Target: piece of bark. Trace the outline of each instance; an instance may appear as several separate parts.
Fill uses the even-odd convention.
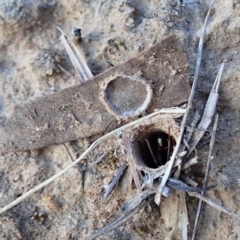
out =
[[[137,57],[132,59],[121,65],[112,68],[96,76],[87,82],[67,88],[63,90],[45,97],[40,98],[30,103],[20,106],[16,106],[16,110],[12,116],[7,119],[2,118],[0,125],[0,152],[17,151],[41,148],[53,144],[66,142],[93,135],[99,133],[112,130],[117,127],[130,121],[133,117],[146,113],[150,113],[157,109],[164,107],[170,107],[188,99],[190,90],[188,82],[189,76],[187,66],[186,57],[176,37],[177,36],[170,36],[141,53]],[[164,91],[160,90],[164,84]]]

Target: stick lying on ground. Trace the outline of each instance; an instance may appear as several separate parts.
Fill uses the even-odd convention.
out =
[[[122,206],[120,215],[114,220],[98,231],[95,235],[91,236],[88,240],[91,240],[98,236],[102,235],[121,226],[130,220],[138,211],[144,204],[144,200],[149,196],[155,192],[152,190],[147,189],[140,194],[134,198],[124,203],[124,205]]]
[[[102,235],[119,227],[126,223],[136,214],[137,214],[138,210],[143,207],[144,201],[147,198],[151,195],[157,192],[157,187],[155,184],[155,188],[153,185],[153,189],[147,189],[142,192],[137,196],[132,199],[129,200],[123,204],[120,215],[114,220],[102,228],[95,234],[90,237],[89,240],[91,240],[98,236]],[[240,215],[239,215],[224,207],[210,199],[198,193],[202,191],[202,189],[200,188],[193,188],[189,187],[185,184],[178,180],[174,179],[169,179],[167,183],[168,186],[174,189],[182,191],[185,191],[189,193],[189,195],[192,195],[200,199],[205,202],[211,206],[236,218],[240,220]],[[214,187],[208,187],[203,191],[208,190],[209,190]]]
[[[170,162],[167,170],[166,171],[164,176],[159,187],[159,190],[155,197],[155,203],[159,205],[161,201],[161,197],[163,190],[170,175],[176,157],[180,148],[186,126],[187,119],[190,111],[192,107],[193,98],[195,93],[196,88],[199,75],[200,66],[202,57],[202,52],[204,40],[205,30],[208,18],[210,14],[211,9],[215,2],[215,0],[212,5],[210,7],[206,16],[203,27],[202,32],[199,43],[197,60],[194,77],[193,83],[191,91],[188,102],[187,110],[182,121],[181,132],[176,144],[175,148],[170,159]]]
[[[112,191],[118,183],[121,177],[124,173],[127,168],[127,165],[124,163],[120,168],[117,174],[113,179],[109,185],[107,186],[106,191],[103,197],[106,198],[108,198]]]
[[[76,47],[70,40],[63,32],[60,28],[57,27],[57,28],[61,33],[60,39],[66,50],[75,69],[81,82],[85,82],[89,80],[89,79],[93,77],[93,75],[87,65],[86,62],[81,54]]]
[[[236,213],[226,208],[214,201],[198,193],[194,192],[193,193],[189,193],[190,196],[194,196],[198,198],[211,206],[220,211],[226,213],[226,214],[231,216],[239,220],[240,220],[240,215],[239,215]]]
[[[218,113],[215,118],[213,129],[213,131],[210,143],[209,153],[207,162],[207,166],[205,175],[204,180],[203,187],[206,187],[207,185],[208,178],[210,169],[210,163],[212,156],[212,151],[215,140],[216,133],[217,129],[218,119]],[[198,208],[194,225],[193,233],[192,238],[192,240],[194,240],[196,236],[198,225],[200,217],[202,206],[202,200],[199,200]],[[205,192],[204,191],[200,194],[203,196],[204,196]]]
[[[209,96],[203,115],[203,116],[197,128],[194,133],[191,141],[189,145],[190,145],[190,150],[189,148],[188,157],[196,147],[202,137],[210,124],[215,113],[216,106],[218,99],[219,94],[218,93],[219,87],[221,80],[224,67],[224,63],[222,63],[220,68],[219,73],[216,78]]]
[[[170,108],[166,109],[162,109],[153,113],[138,119],[127,124],[121,127],[116,129],[101,137],[91,144],[89,148],[78,158],[72,163],[64,169],[48,179],[32,189],[27,192],[6,206],[1,209],[0,210],[0,214],[4,213],[5,212],[18,204],[32,194],[41,189],[62,175],[79,162],[91,151],[97,146],[105,140],[112,136],[113,136],[123,130],[129,128],[142,122],[146,121],[159,114],[164,113],[173,114],[177,114],[177,115],[185,113],[185,109],[175,108]]]

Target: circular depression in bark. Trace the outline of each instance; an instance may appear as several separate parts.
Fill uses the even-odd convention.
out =
[[[137,136],[134,142],[135,148],[134,146],[134,151],[135,151],[134,155],[137,156],[138,161],[140,164],[149,168],[157,168],[165,164],[169,159],[173,151],[173,147],[175,146],[175,142],[174,137],[163,131],[159,130],[153,130],[155,131],[150,131],[142,132]]]
[[[133,117],[143,113],[147,108],[151,100],[152,95],[152,91],[150,85],[143,80],[139,78],[133,76],[129,76],[119,75],[121,76],[116,76],[108,81],[103,94],[103,99],[109,110],[115,115],[122,117]]]

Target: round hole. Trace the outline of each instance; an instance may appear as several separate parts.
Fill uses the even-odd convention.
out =
[[[147,81],[137,76],[133,75],[134,76],[129,76],[122,74],[118,74],[111,77],[102,83],[102,90],[100,93],[100,99],[111,113],[120,118],[134,117],[143,113],[148,107],[151,101],[152,95],[152,91],[151,87]]]
[[[135,148],[136,154],[138,157],[138,161],[139,161],[144,165],[150,168],[157,168],[165,164],[169,159],[173,151],[173,147],[175,146],[175,141],[173,137],[168,135],[169,134],[162,131],[156,130],[155,131],[151,131],[140,133],[140,134],[135,140]]]

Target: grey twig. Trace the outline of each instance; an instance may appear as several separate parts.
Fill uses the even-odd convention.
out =
[[[98,18],[97,17],[99,13],[99,9],[100,10],[102,4],[102,0],[98,0],[98,1],[95,12],[94,17],[94,18]]]
[[[139,175],[135,165],[136,164],[132,164],[130,165],[133,179],[135,184],[138,191],[140,192],[142,191],[142,187],[139,179]]]
[[[144,204],[145,202],[144,200],[150,195],[154,193],[154,191],[149,189],[142,192],[136,197],[124,203],[121,209],[121,212],[119,216],[114,220],[101,229],[95,234],[88,239],[89,240],[91,240],[98,236],[102,235],[106,233],[119,227],[124,224],[132,218]]]
[[[62,71],[67,75],[70,77],[75,77],[64,68],[59,64],[57,64],[57,65],[61,71]]]
[[[124,163],[120,168],[116,176],[114,177],[112,181],[107,188],[105,194],[104,193],[104,198],[108,198],[108,197],[112,191],[118,183],[121,177],[124,173],[127,168],[127,165]]]
[[[120,214],[120,216],[115,219],[115,220],[108,224],[97,232],[95,235],[91,236],[88,240],[92,240],[98,236],[100,236],[104,234],[121,226],[126,223],[138,212],[139,208],[143,207],[144,203],[145,202],[141,202],[136,208],[132,209],[132,211],[126,214]]]
[[[153,152],[150,144],[148,139],[146,138],[145,140],[148,148],[153,159],[155,164],[158,166],[158,163]]]
[[[191,125],[191,126],[188,133],[186,135],[186,140],[188,144],[190,140],[191,139],[193,134],[196,129],[197,124],[201,117],[198,111],[199,110],[197,110],[194,115],[193,118]]]
[[[60,38],[66,50],[75,69],[79,77],[80,81],[85,82],[92,78],[93,76],[89,68],[88,67],[86,62],[81,54],[76,47],[64,33],[61,29],[57,27],[57,28],[61,33],[61,34]]]
[[[193,98],[195,93],[198,79],[202,57],[202,52],[204,40],[205,31],[207,23],[208,18],[210,14],[211,9],[215,1],[212,4],[209,9],[203,25],[202,32],[199,43],[197,60],[196,65],[193,83],[191,91],[188,102],[188,104],[185,115],[184,115],[182,123],[180,135],[177,141],[176,145],[169,162],[169,165],[161,182],[158,192],[155,197],[155,203],[159,205],[161,201],[161,198],[162,192],[167,182],[174,164],[175,159],[177,155],[182,142],[183,136],[185,129],[188,115],[189,115],[190,110],[192,107]]]
[[[0,209],[0,214],[4,213],[5,212],[18,204],[32,194],[46,186],[62,175],[74,166],[80,162],[83,158],[87,156],[90,151],[91,151],[102,142],[110,137],[115,135],[121,131],[131,127],[136,126],[141,123],[145,121],[149,121],[149,119],[162,113],[170,114],[180,114],[185,113],[185,109],[175,108],[169,108],[165,109],[162,109],[158,111],[152,113],[148,115],[131,122],[114,130],[99,138],[90,145],[88,149],[83,152],[76,160],[60,171],[40,184],[34,187],[4,207]]]
[[[218,122],[218,113],[215,118],[213,129],[212,137],[211,138],[209,151],[207,165],[206,171],[204,179],[203,187],[206,187],[208,179],[210,168],[210,166],[212,151],[215,140],[217,128]],[[194,240],[196,236],[198,225],[200,218],[202,206],[202,200],[199,201],[199,202],[196,216],[194,226],[192,238],[192,240]],[[200,194],[203,196],[204,196],[205,192],[204,191]]]
[[[199,185],[196,181],[193,180],[188,176],[184,174],[181,174],[181,179],[182,179],[191,186],[196,187]]]
[[[224,63],[222,63],[218,74],[216,78],[209,96],[203,115],[203,116],[199,124],[198,125],[197,129],[194,134],[190,144],[190,147],[187,158],[188,157],[189,157],[192,152],[196,147],[200,140],[210,124],[214,115],[219,94],[218,93],[219,87],[221,80],[224,67]]]
[[[240,215],[239,215],[236,213],[226,208],[214,201],[207,197],[195,192],[190,192],[192,193],[187,193],[191,196],[194,196],[198,198],[208,204],[216,209],[229,215],[239,220],[240,220]]]
[[[196,187],[190,187],[181,181],[173,178],[169,178],[166,184],[167,184],[167,186],[173,189],[182,191],[187,192],[194,192],[201,193],[202,191],[206,191],[210,190],[215,187],[217,186],[212,186],[200,188]]]
[[[97,160],[95,160],[95,164],[99,163],[103,158],[104,157],[108,154],[107,153],[103,153],[102,155],[97,158]]]

